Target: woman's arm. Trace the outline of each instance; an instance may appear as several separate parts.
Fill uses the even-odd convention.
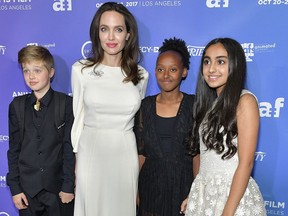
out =
[[[250,94],[246,94],[241,96],[237,110],[237,116],[238,138],[238,148],[239,164],[234,175],[229,195],[225,206],[223,211],[222,216],[233,216],[238,206],[240,201],[244,194],[248,184],[251,172],[253,168],[254,156],[256,149],[258,136],[259,120],[259,114],[258,105],[255,97]]]
[[[200,162],[200,154],[197,154],[197,155],[193,157],[193,173],[194,179],[199,172]]]

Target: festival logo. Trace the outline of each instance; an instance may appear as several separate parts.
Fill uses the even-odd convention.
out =
[[[86,59],[91,55],[92,51],[91,45],[92,43],[91,41],[87,41],[82,45],[81,49],[81,53],[83,58]]]
[[[142,46],[140,47],[139,48],[141,53],[158,53],[159,49],[159,47],[158,46],[152,47],[154,46]]]
[[[275,43],[264,44],[246,43],[241,44],[243,48],[245,53],[247,63],[248,62],[252,62],[253,60],[254,54],[257,53],[272,52],[276,47],[276,43],[274,42]]]
[[[7,46],[0,45],[0,56],[3,55],[5,55],[6,47]]]
[[[0,10],[3,11],[13,10],[17,11],[26,10],[32,10],[32,5],[29,3],[32,3],[32,0],[0,0]]]
[[[254,160],[257,161],[263,161],[266,156],[266,152],[262,152],[258,151],[260,152],[255,152]]]
[[[12,98],[19,96],[26,95],[24,94],[28,94],[31,92],[21,92],[17,91],[19,92],[14,91],[12,94]]]
[[[54,43],[44,43],[30,42],[32,43],[27,43],[27,46],[42,46],[48,49],[53,48],[57,47],[56,46],[56,45],[55,41]]]
[[[198,56],[200,56],[201,57],[203,53],[204,49],[204,47],[202,46],[196,46],[188,45],[187,47],[190,54],[190,56],[195,56],[193,57]]]
[[[242,44],[241,44],[243,49],[245,53],[246,59],[247,62],[251,62],[253,61],[252,59],[254,56],[254,43],[244,43]]]
[[[0,175],[0,188],[2,188],[7,187],[6,180],[6,176],[4,175]],[[1,215],[1,214],[0,213],[0,215]]]
[[[265,203],[265,207],[267,211],[267,215],[275,215],[279,216],[281,215],[285,215],[285,211],[284,213],[285,207],[285,202],[278,201],[272,200],[265,200],[264,203]]]
[[[1,135],[0,133],[0,142],[4,142],[9,140],[9,136],[5,135]]]
[[[209,8],[223,8],[221,7],[225,8],[229,7],[229,0],[206,0],[206,6]]]
[[[259,103],[259,107],[260,117],[270,117],[279,118],[281,113],[281,109],[284,107],[284,103],[285,99],[281,97],[278,98],[277,97],[274,103],[274,104],[267,102],[261,102]]]
[[[62,11],[72,11],[72,0],[54,0],[53,6],[53,10],[57,12]]]

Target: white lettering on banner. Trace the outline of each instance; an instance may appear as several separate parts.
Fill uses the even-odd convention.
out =
[[[266,211],[267,215],[272,216],[272,215],[281,216],[285,216],[285,212],[281,210],[267,209]]]
[[[38,43],[28,43],[27,46],[38,46]]]
[[[273,6],[282,5],[288,5],[288,0],[258,0],[258,5],[269,5]]]
[[[0,181],[6,181],[6,176],[0,176]]]
[[[5,212],[0,212],[0,215],[5,216],[9,216],[9,214]]]
[[[252,57],[254,57],[254,43],[244,43],[242,44],[241,44],[243,49],[245,53],[246,61],[248,62],[252,62],[251,56]]]
[[[272,0],[258,0],[258,4],[262,5],[261,4],[267,5],[265,4],[270,4]],[[276,0],[274,0],[274,1],[275,1]]]
[[[139,4],[139,6],[147,6],[145,7],[149,6],[153,6],[153,1],[141,1]]]
[[[9,136],[5,135],[0,135],[0,142],[7,141],[9,140]]]
[[[56,11],[72,11],[72,0],[57,0],[59,1],[54,0],[55,2],[53,4],[53,10]]]
[[[171,6],[175,7],[177,6],[181,6],[181,1],[155,1],[154,6]]]
[[[285,202],[270,201],[265,201],[265,205],[266,207],[275,208],[283,208],[284,210],[285,206]]]
[[[6,50],[6,46],[0,45],[0,55],[4,55]]]
[[[11,3],[9,2],[14,3],[23,3],[32,2],[32,0],[2,0],[3,3]]]
[[[96,8],[98,8],[104,3],[96,3]]]
[[[266,152],[255,152],[254,156],[255,154],[254,158],[256,158],[253,160],[258,161],[263,161],[265,156],[266,156]]]
[[[275,100],[274,107],[274,112],[273,117],[272,114],[273,108],[271,103],[267,102],[261,102],[259,103],[259,107],[260,117],[271,117],[279,118],[280,116],[280,109],[284,107],[284,98],[278,98]]]
[[[188,45],[187,48],[190,54],[190,56],[202,56],[204,49],[204,47],[198,46],[194,46]]]
[[[143,53],[148,53],[153,52],[154,53],[158,53],[159,49],[159,47],[139,47],[140,51]]]
[[[222,3],[222,7],[226,7],[226,9],[229,5],[229,0],[206,0],[206,6],[210,8],[220,8],[221,6]]]
[[[29,94],[29,92],[13,92],[12,97],[15,97],[27,94]]]

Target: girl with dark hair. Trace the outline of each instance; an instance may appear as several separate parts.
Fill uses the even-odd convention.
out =
[[[140,59],[137,24],[132,14],[121,4],[113,2],[107,2],[100,7],[93,18],[90,28],[90,38],[92,42],[92,52],[88,59],[77,62],[72,66],[72,76],[73,110],[75,118],[71,133],[73,148],[76,153],[76,173],[75,216],[110,216],[114,215],[125,216],[135,216],[138,174],[139,170],[136,144],[133,130],[134,122],[134,116],[140,107],[141,101],[144,98],[148,79],[148,72],[142,67],[138,65]]]
[[[182,201],[187,197],[193,180],[193,157],[189,155],[189,151],[187,147],[193,124],[192,111],[194,95],[189,95],[180,91],[180,86],[181,82],[187,75],[189,68],[190,60],[190,56],[184,41],[180,39],[173,38],[165,40],[159,51],[155,70],[157,81],[161,91],[159,94],[147,97],[142,101],[141,107],[136,116],[134,129],[136,136],[140,164],[139,187],[139,205],[138,216],[173,216],[180,215],[180,209]],[[197,173],[199,162],[197,164],[197,157],[195,157],[194,172]],[[197,155],[196,151],[193,155]]]
[[[208,43],[204,50],[201,61],[201,65],[197,83],[196,96],[193,113],[196,121],[193,128],[192,139],[192,151],[200,149],[200,166],[199,173],[193,182],[189,196],[189,200],[186,208],[187,199],[182,205],[182,210],[186,209],[186,216],[223,216],[266,215],[263,199],[255,180],[250,175],[253,168],[254,156],[257,144],[259,121],[259,111],[256,97],[250,92],[244,88],[246,73],[246,65],[245,54],[241,45],[233,39],[229,38],[217,38]]]

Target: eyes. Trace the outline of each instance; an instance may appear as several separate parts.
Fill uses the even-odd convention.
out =
[[[220,59],[216,59],[215,63],[218,65],[224,65],[226,63],[226,59],[224,59],[218,58]],[[211,59],[207,58],[206,57],[203,61],[203,65],[210,65],[212,63]]]
[[[124,31],[124,27],[116,27],[115,26],[114,31],[118,33],[122,33]],[[105,32],[109,31],[109,28],[106,26],[102,26],[101,28],[100,26],[100,31],[104,33]]]
[[[215,61],[216,65],[223,65],[227,63],[227,58],[221,57],[219,59],[218,57]],[[203,63],[203,65],[208,65],[212,64],[212,60],[209,58],[204,58]]]
[[[31,70],[27,69],[23,69],[23,73],[26,75],[27,73],[27,75],[33,73],[37,75],[38,74],[39,74],[44,70],[38,69],[33,69]]]
[[[162,67],[156,67],[156,71],[159,72],[165,72],[166,70],[166,68]],[[168,69],[169,71],[170,72],[175,73],[179,70],[177,69],[179,68],[173,67]]]

